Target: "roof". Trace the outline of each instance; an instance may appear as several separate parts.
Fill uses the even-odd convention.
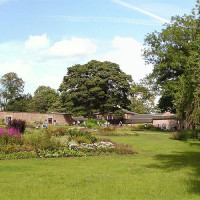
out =
[[[136,114],[138,115],[134,115],[130,117],[130,119],[125,120],[125,123],[129,124],[133,124],[148,123],[152,123],[154,119],[155,120],[163,120],[172,119],[176,119],[176,116],[174,115],[164,115],[160,114],[162,115],[150,114]]]
[[[153,122],[153,119],[148,118],[144,119],[140,118],[141,119],[127,119],[122,121],[126,124],[143,124],[148,123],[146,124],[151,123]]]
[[[165,119],[177,119],[175,115],[154,115],[153,118],[154,120]]]
[[[127,109],[122,109],[122,111],[126,114],[130,114],[137,115],[139,114],[131,111],[125,110]]]
[[[82,116],[78,116],[80,117],[73,117],[71,118],[75,121],[87,121],[89,119]]]
[[[151,114],[136,114],[138,115],[134,115],[129,118],[131,119],[153,119],[153,115]]]

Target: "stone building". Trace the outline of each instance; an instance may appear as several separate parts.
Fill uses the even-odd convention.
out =
[[[7,112],[1,111],[0,114],[0,120],[2,120],[5,122],[9,121],[7,120],[17,119],[26,120],[26,122],[44,122],[50,125],[64,125],[69,124],[69,125],[73,124],[73,120],[71,116],[71,115],[64,113],[58,113],[54,112],[50,113],[37,113],[19,112]]]
[[[166,130],[173,130],[174,128],[178,128],[178,121],[175,115],[168,112],[167,112],[163,114],[139,114],[135,113],[131,115],[129,112],[128,118],[126,118],[123,120],[124,124],[128,124],[134,126],[138,125],[151,124],[155,126],[156,127],[163,128],[164,126]]]

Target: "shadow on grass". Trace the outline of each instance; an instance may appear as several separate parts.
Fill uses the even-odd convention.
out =
[[[165,172],[178,171],[185,168],[189,168],[192,169],[193,172],[189,174],[188,174],[186,183],[189,185],[189,191],[190,193],[194,193],[200,195],[200,152],[176,152],[173,154],[160,154],[155,156],[154,158],[160,162],[159,164],[148,165],[147,167],[150,168],[156,168],[165,171]]]

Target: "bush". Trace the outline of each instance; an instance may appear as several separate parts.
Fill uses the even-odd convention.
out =
[[[19,130],[12,128],[0,128],[0,143],[1,145],[14,144],[20,144],[21,142],[21,135],[19,131]]]
[[[97,139],[94,135],[93,137],[90,132],[78,130],[76,129],[69,129],[68,131],[69,137],[70,135],[69,139],[70,141],[73,140],[77,141],[79,143],[93,143],[97,141]]]
[[[147,130],[156,131],[167,131],[160,128],[156,127],[155,126],[151,124],[146,124],[148,125],[138,125],[134,127],[133,126],[131,130],[134,131],[143,131]]]
[[[91,120],[87,120],[86,123],[86,127],[89,128],[98,128],[100,124],[103,124],[107,121],[103,120],[97,120],[93,119]]]
[[[132,145],[126,144],[120,144],[114,143],[114,148],[115,146],[114,151],[116,154],[136,154],[137,152],[133,149]]]
[[[60,127],[54,130],[48,130],[54,135],[59,136],[63,136],[68,134],[67,131],[69,129],[66,128]]]
[[[114,147],[112,150],[112,152],[113,152],[117,154],[134,154],[138,153],[134,150],[132,145],[126,144],[120,144],[113,142],[109,139],[98,139],[98,142],[105,142],[112,143]]]
[[[200,140],[200,132],[199,130],[191,129],[187,129],[189,130],[184,130],[173,132],[171,136],[170,137],[171,139],[178,140],[184,140],[193,139]]]
[[[6,124],[4,120],[0,120],[0,126],[5,126]]]
[[[21,132],[19,133],[23,133],[25,131],[26,121],[25,120],[17,119],[13,119],[11,122],[10,128],[11,127],[17,129]]]
[[[26,134],[28,135],[24,138],[24,142],[25,144],[33,146],[36,149],[47,149],[51,150],[55,149],[60,148],[61,145],[59,140],[55,140],[53,135],[52,135],[50,130],[46,129],[37,134]]]

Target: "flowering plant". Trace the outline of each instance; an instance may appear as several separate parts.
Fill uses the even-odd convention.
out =
[[[17,137],[21,138],[21,134],[18,129],[12,128],[0,128],[0,137],[1,137],[6,133],[8,133],[8,137],[10,138],[14,136],[19,136]]]

